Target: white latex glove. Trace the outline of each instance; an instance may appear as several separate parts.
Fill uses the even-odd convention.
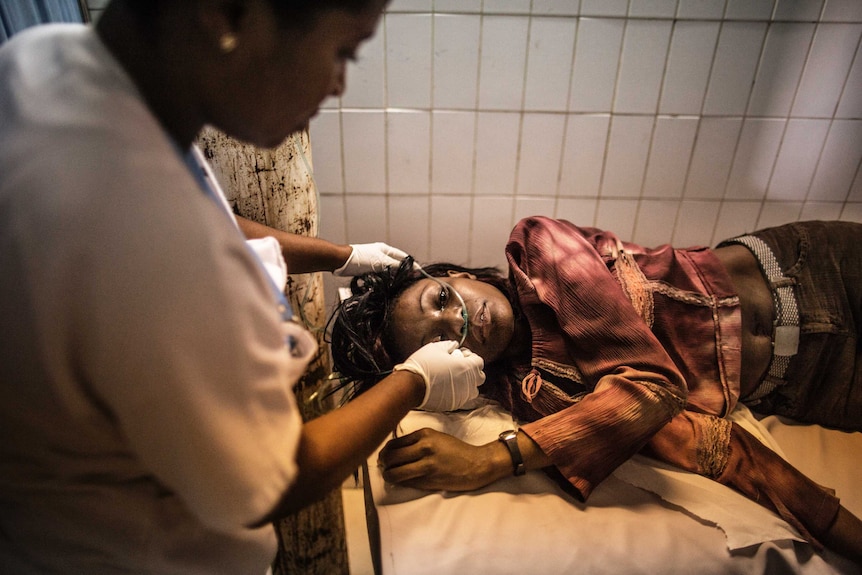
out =
[[[450,411],[458,409],[478,396],[478,386],[482,385],[485,379],[483,359],[466,348],[458,349],[458,341],[445,340],[427,344],[415,352],[402,363],[395,366],[394,371],[405,370],[418,374],[425,380],[426,392],[419,409],[430,411]]]
[[[383,271],[386,267],[393,266],[397,267],[407,254],[401,250],[380,242],[366,244],[351,244],[352,252],[345,264],[332,272],[337,276],[354,276],[373,271]]]

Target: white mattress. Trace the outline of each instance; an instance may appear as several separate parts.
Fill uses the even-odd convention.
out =
[[[524,477],[501,480],[478,491],[466,493],[427,492],[385,484],[377,469],[375,453],[369,460],[369,487],[379,523],[381,572],[385,575],[537,574],[542,575],[585,573],[593,575],[654,574],[799,573],[803,574],[862,573],[862,569],[827,551],[819,556],[780,518],[727,488],[692,474],[672,470],[639,455],[600,485],[585,504],[579,503],[542,472],[530,472]],[[817,482],[835,488],[844,505],[862,517],[862,500],[856,486],[862,485],[862,433],[844,433],[813,426],[792,426],[772,416],[759,422],[745,409],[738,418]],[[411,412],[401,424],[399,434],[426,426],[450,433],[478,445],[495,439],[500,431],[513,427],[511,416],[495,406],[487,406],[475,411],[446,414]]]

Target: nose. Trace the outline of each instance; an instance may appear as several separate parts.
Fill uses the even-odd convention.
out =
[[[447,329],[451,332],[452,338],[456,341],[460,341],[465,327],[466,327],[462,307],[459,303],[453,303],[453,305],[447,307],[451,309],[447,309],[444,320],[446,323]]]
[[[346,84],[346,64],[342,61],[335,72],[330,96],[339,97],[345,92]]]

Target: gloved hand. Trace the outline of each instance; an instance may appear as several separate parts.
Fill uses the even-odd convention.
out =
[[[382,271],[389,266],[398,266],[403,258],[408,257],[405,252],[381,242],[366,244],[351,244],[352,252],[344,265],[333,271],[335,276],[354,276],[373,271]]]
[[[395,366],[393,371],[406,370],[420,375],[426,383],[426,394],[419,408],[429,411],[451,411],[459,408],[478,396],[478,386],[482,385],[485,379],[483,359],[466,348],[458,349],[458,341],[445,340],[427,344],[412,354],[402,363]]]

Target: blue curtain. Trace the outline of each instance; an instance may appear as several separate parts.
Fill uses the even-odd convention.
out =
[[[9,37],[25,28],[39,24],[53,22],[83,22],[82,10],[78,0],[1,0],[0,5],[0,43],[5,42]]]

